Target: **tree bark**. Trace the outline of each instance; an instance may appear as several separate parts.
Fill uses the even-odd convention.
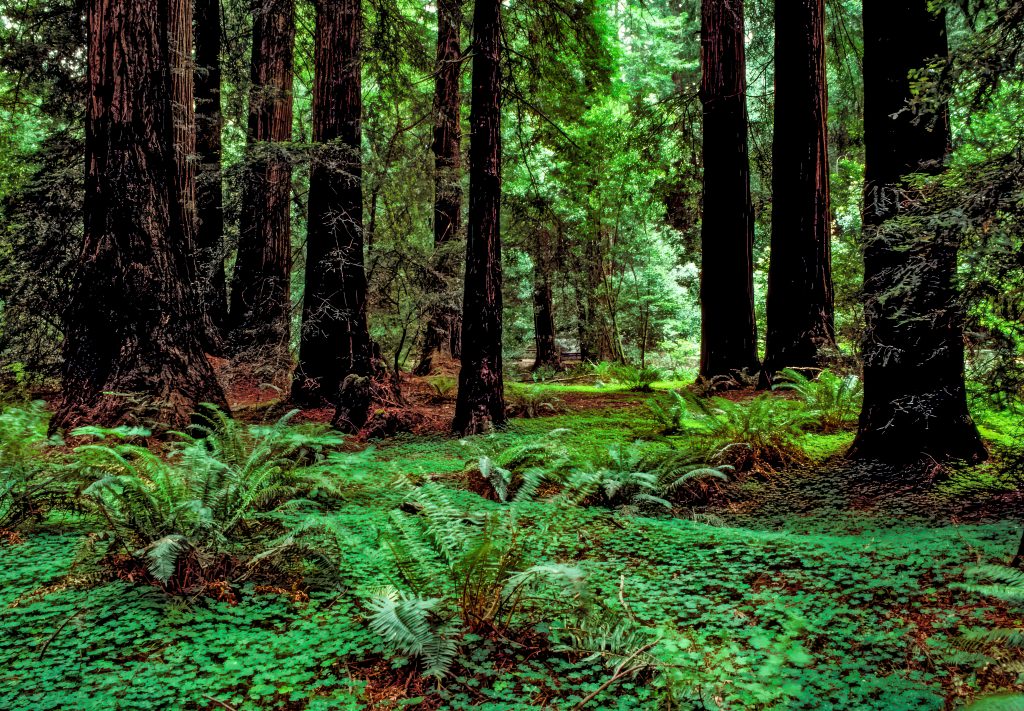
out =
[[[944,15],[930,13],[927,0],[913,0],[895,5],[878,0],[865,0],[863,17],[865,36],[865,134],[866,154],[864,228],[865,300],[866,332],[864,340],[864,401],[858,433],[849,456],[901,463],[921,459],[981,461],[987,454],[967,408],[964,373],[963,326],[955,282],[959,236],[954,228],[933,229],[926,235],[907,222],[919,202],[904,179],[909,173],[941,173],[951,138],[946,107],[930,115],[916,116],[907,106],[912,97],[908,73],[948,54]]]
[[[533,259],[534,265],[534,284],[533,293],[535,340],[535,359],[532,369],[536,370],[544,367],[561,369],[561,361],[556,342],[556,329],[554,317],[551,275],[550,237],[546,229],[539,227],[536,231],[535,247]]]
[[[787,367],[808,368],[822,367],[827,352],[835,350],[834,303],[831,270],[831,225],[827,131],[827,78],[824,30],[825,11],[824,0],[794,0],[775,4],[775,111],[773,151],[771,261],[768,280],[766,346],[763,373],[768,384],[775,373]]]
[[[225,266],[222,166],[222,135],[223,121],[221,109],[221,27],[220,0],[195,0],[195,75],[194,85],[195,99],[197,172],[195,190],[196,218],[196,235],[195,240],[199,287],[202,306],[219,341],[225,334],[228,310]]]
[[[434,243],[437,254],[435,269],[438,275],[437,290],[443,290],[447,282],[455,275],[457,267],[444,249],[445,245],[460,238],[462,201],[460,148],[461,144],[461,104],[460,97],[462,0],[441,0],[437,3],[438,21],[434,108],[435,121],[432,148],[435,159]],[[433,309],[424,337],[423,351],[415,371],[416,375],[427,375],[431,372],[433,356],[447,344],[452,358],[459,358],[459,332],[461,325],[458,309],[442,305]]]
[[[701,40],[702,52],[702,77],[700,96],[703,106],[703,158],[704,170],[701,291],[702,333],[700,377],[704,379],[733,375],[742,370],[756,370],[758,365],[753,286],[753,219],[748,152],[743,4],[741,0],[703,0]]]
[[[502,338],[502,277],[500,229],[501,171],[501,0],[476,0],[473,23],[474,49],[471,107],[471,138],[469,156],[470,189],[462,334],[463,353],[453,430],[462,433],[473,433],[504,424],[506,418],[503,387]]]
[[[89,98],[86,121],[86,189],[83,251],[65,318],[63,393],[50,427],[55,431],[86,424],[111,425],[149,420],[171,427],[183,427],[203,401],[226,407],[225,399],[201,347],[200,321],[188,276],[189,247],[180,218],[174,142],[168,0],[91,0],[87,9]]]
[[[176,192],[177,196],[175,209],[186,241],[194,254],[196,214],[196,173],[193,160],[196,152],[196,122],[194,104],[192,0],[168,0],[169,10],[169,25],[168,29],[174,144]]]
[[[347,375],[369,376],[371,372],[371,346],[367,323],[366,300],[367,283],[364,267],[361,137],[361,39],[362,27],[361,0],[321,0],[317,3],[313,121],[314,154],[310,180],[305,293],[299,363],[292,389],[293,399],[302,406],[339,405],[340,385]],[[365,421],[367,412],[360,405],[349,417],[358,429]]]
[[[291,163],[282,144],[292,140],[292,99],[295,16],[294,0],[257,0],[254,8],[246,175],[243,189],[238,252],[231,287],[229,320],[231,345],[236,357],[276,374],[288,368],[290,328],[290,278],[291,256],[290,227]]]

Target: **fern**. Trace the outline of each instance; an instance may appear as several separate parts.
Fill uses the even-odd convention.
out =
[[[566,481],[573,468],[574,456],[562,440],[568,429],[554,429],[540,439],[512,446],[496,454],[481,456],[469,471],[469,475],[478,474],[488,484],[498,501],[505,502],[534,500],[545,484],[557,485]]]
[[[9,408],[0,413],[0,531],[14,531],[34,521],[42,520],[52,510],[74,508],[71,486],[66,468],[59,451],[60,438],[47,436],[48,414],[42,401],[23,407]]]
[[[400,654],[422,658],[424,663],[423,675],[441,678],[447,674],[458,651],[458,644],[455,638],[459,630],[458,624],[451,616],[445,617],[439,614],[445,602],[442,598],[427,598],[389,588],[372,598],[368,603],[370,628],[377,633]]]
[[[671,435],[682,432],[685,419],[689,410],[686,399],[677,390],[669,390],[669,404],[663,404],[658,400],[653,398],[648,401],[647,406],[658,425],[660,434]]]
[[[965,659],[972,660],[979,666],[993,664],[1004,671],[1015,674],[1024,674],[1024,626],[1012,628],[975,629],[966,631],[957,641],[957,647],[968,655]],[[955,586],[972,593],[992,598],[1008,603],[1024,614],[1024,570],[1009,567],[986,565],[967,571],[970,581]]]
[[[651,392],[653,384],[661,378],[663,374],[660,369],[648,366],[640,368],[625,364],[615,364],[610,369],[611,378],[633,392]]]
[[[779,380],[772,389],[793,391],[800,397],[806,408],[806,415],[822,432],[830,432],[848,427],[856,423],[863,399],[863,386],[858,376],[850,375],[843,377],[826,370],[820,372],[816,378],[811,378],[795,369],[785,369],[778,375]]]

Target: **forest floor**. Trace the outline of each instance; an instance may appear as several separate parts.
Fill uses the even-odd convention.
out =
[[[912,483],[850,465],[840,458],[853,433],[804,434],[807,463],[786,471],[743,477],[720,485],[705,505],[648,517],[594,507],[577,507],[557,540],[538,542],[559,562],[579,565],[597,594],[622,606],[634,622],[658,635],[662,673],[615,679],[603,663],[559,651],[534,640],[469,635],[450,675],[442,684],[418,675],[415,660],[391,660],[380,638],[367,626],[364,589],[381,532],[402,500],[392,483],[397,475],[438,483],[467,511],[500,510],[503,505],[475,494],[466,463],[564,428],[562,443],[585,458],[640,439],[672,447],[673,437],[659,436],[646,401],[679,384],[657,384],[655,396],[575,384],[523,386],[551,405],[542,417],[514,420],[503,432],[458,440],[440,431],[452,405],[421,382],[414,405],[426,413],[417,432],[371,443],[373,457],[337,475],[346,479],[346,500],[331,516],[351,534],[350,586],[308,595],[245,584],[231,601],[169,596],[150,586],[101,581],[69,581],[64,577],[82,539],[82,523],[72,516],[53,520],[0,549],[0,709],[493,709],[655,709],[666,687],[688,688],[676,708],[871,709],[939,709],[955,707],[988,690],[1014,688],[1011,675],[967,664],[952,651],[951,641],[966,628],[1024,625],[1020,613],[955,587],[971,564],[1005,562],[1016,549],[1024,504],[1017,480],[997,463]],[[1011,417],[980,413],[984,435],[997,446],[1011,444],[1017,435]],[[541,499],[519,508],[524,525],[560,515]]]

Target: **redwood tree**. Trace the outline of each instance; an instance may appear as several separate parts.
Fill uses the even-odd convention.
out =
[[[948,55],[944,14],[930,12],[928,0],[904,0],[898,3],[865,0],[863,16],[865,40],[864,74],[866,167],[865,172],[864,242],[866,334],[864,340],[864,404],[851,456],[900,462],[922,458],[980,460],[987,455],[966,404],[962,315],[957,303],[956,277],[958,236],[954,227],[930,225],[915,218],[922,197],[905,179],[911,173],[940,173],[951,142],[947,108],[919,115],[907,107],[912,98],[910,73]]]
[[[476,0],[473,23],[473,52],[469,164],[469,203],[462,333],[462,363],[453,429],[461,433],[472,433],[503,424],[506,418],[504,398],[502,351],[502,278],[500,232],[501,169],[501,0]]]
[[[86,189],[83,250],[65,318],[63,393],[50,427],[55,430],[90,423],[109,425],[149,418],[171,427],[182,427],[203,401],[225,405],[224,397],[201,347],[200,322],[188,279],[188,247],[179,214],[173,133],[169,36],[169,4],[167,0],[90,0],[87,11],[88,40],[87,59],[88,100],[86,119]]]
[[[227,326],[227,297],[223,239],[224,227],[222,175],[222,132],[223,122],[221,104],[221,21],[219,0],[195,0],[194,9],[195,72],[194,79],[196,130],[195,144],[197,168],[195,192],[196,218],[195,242],[201,302],[212,326],[219,336]]]
[[[550,368],[561,369],[562,365],[556,342],[556,329],[553,306],[551,238],[550,231],[538,225],[535,229],[535,240],[533,254],[533,297],[535,356],[533,370],[546,367]]]
[[[310,181],[305,293],[299,363],[292,389],[293,398],[302,405],[319,406],[328,403],[337,405],[340,384],[347,375],[370,376],[371,351],[366,312],[366,284],[363,249],[363,206],[361,173],[361,0],[318,0],[316,20],[315,77],[313,93],[313,136],[315,147]],[[357,429],[366,419],[366,411],[348,415]]]
[[[243,191],[238,250],[231,288],[230,315],[231,345],[244,359],[279,370],[287,365],[290,328],[290,274],[291,262],[290,227],[291,166],[283,143],[290,141],[292,133],[292,100],[295,11],[294,0],[257,0],[254,6],[246,167]]]
[[[753,222],[748,154],[743,0],[702,0],[701,48],[702,76],[700,95],[703,107],[703,164],[704,168],[701,287],[702,335],[700,366],[700,377],[704,379],[732,375],[744,369],[755,370],[758,364],[753,285]]]
[[[435,119],[432,148],[435,161],[434,242],[437,259],[435,267],[438,276],[436,288],[442,290],[446,280],[454,275],[456,268],[445,245],[460,238],[462,201],[460,148],[461,144],[461,104],[460,97],[462,0],[441,0],[437,3],[438,23],[434,108]],[[424,337],[423,351],[415,372],[422,376],[431,371],[433,355],[441,350],[447,342],[450,355],[454,358],[460,357],[459,342],[460,323],[458,310],[440,304],[433,309]]]
[[[773,148],[771,261],[768,280],[766,348],[763,370],[766,381],[784,367],[810,368],[823,366],[823,353],[835,347],[833,287],[831,273],[829,169],[827,139],[827,83],[824,30],[825,11],[824,0],[793,0],[775,4],[775,111]]]

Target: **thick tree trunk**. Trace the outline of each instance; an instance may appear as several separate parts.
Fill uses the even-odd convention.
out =
[[[275,379],[289,365],[291,243],[290,234],[291,165],[282,145],[292,139],[292,99],[295,16],[294,0],[258,0],[254,9],[251,77],[246,174],[243,189],[238,252],[231,287],[229,324],[232,350],[241,360],[267,370]]]
[[[703,195],[701,299],[702,325],[700,378],[707,379],[758,368],[757,345],[753,287],[753,222],[748,154],[743,0],[702,0],[702,79],[700,95],[703,106],[704,190]]]
[[[775,129],[773,147],[773,181],[771,261],[768,282],[766,348],[763,372],[767,381],[780,369],[822,367],[826,353],[835,349],[833,285],[831,275],[829,170],[827,140],[827,79],[824,32],[825,0],[795,0],[775,3]]]
[[[864,402],[858,434],[850,453],[852,457],[902,462],[922,458],[980,460],[987,455],[967,408],[964,375],[963,327],[955,281],[959,236],[954,228],[943,228],[924,236],[902,217],[912,216],[917,200],[903,179],[914,172],[941,173],[950,142],[948,114],[944,107],[937,115],[917,117],[907,109],[911,88],[908,73],[948,54],[944,15],[930,13],[927,0],[914,0],[895,5],[878,0],[864,0],[865,55],[865,119],[866,173],[864,221],[865,309],[867,328],[864,341]]]
[[[549,233],[540,227],[536,233],[534,256],[534,282],[533,293],[535,340],[535,359],[532,370],[546,367],[561,369],[561,361],[556,342],[556,329],[554,317],[551,278],[551,262]]]
[[[469,157],[470,192],[462,336],[463,352],[453,430],[462,433],[480,432],[491,426],[500,426],[506,421],[503,382],[502,341],[502,281],[500,229],[501,171],[501,0],[476,0],[473,24],[474,49],[471,108],[471,139]]]
[[[434,244],[438,254],[435,269],[438,275],[437,290],[443,290],[447,282],[455,275],[457,267],[443,246],[460,238],[462,197],[460,168],[461,124],[460,78],[461,74],[461,56],[460,31],[462,20],[462,0],[441,0],[437,3],[438,21],[434,109],[435,121],[433,136],[433,150],[435,162]],[[458,309],[443,305],[433,309],[424,337],[423,351],[415,371],[416,375],[427,375],[431,370],[433,356],[443,348],[446,342],[453,358],[459,358],[459,333],[461,326]]]
[[[203,307],[219,340],[225,333],[228,312],[225,267],[222,167],[221,66],[220,62],[221,40],[220,0],[195,0],[195,101],[197,172],[195,191],[196,215],[197,220],[195,241],[199,287]]]
[[[178,211],[168,28],[170,18],[168,0],[91,0],[88,6],[88,103],[86,125],[86,184],[84,244],[65,321],[63,393],[50,427],[55,430],[86,424],[110,425],[146,420],[181,428],[204,401],[226,406],[224,397],[201,347],[200,321],[188,280],[188,247]]]
[[[179,222],[188,243],[194,251],[196,215],[196,174],[194,160],[196,149],[196,122],[194,104],[192,0],[169,0],[169,23],[168,32],[175,159],[175,176],[177,192],[176,208]]]
[[[366,309],[367,282],[364,269],[361,129],[361,0],[321,0],[317,3],[313,124],[314,155],[310,181],[305,293],[299,363],[292,389],[293,400],[304,406],[338,405],[341,382],[350,374],[366,377],[371,373],[371,348]],[[367,412],[358,406],[348,415],[358,429],[365,421]]]

